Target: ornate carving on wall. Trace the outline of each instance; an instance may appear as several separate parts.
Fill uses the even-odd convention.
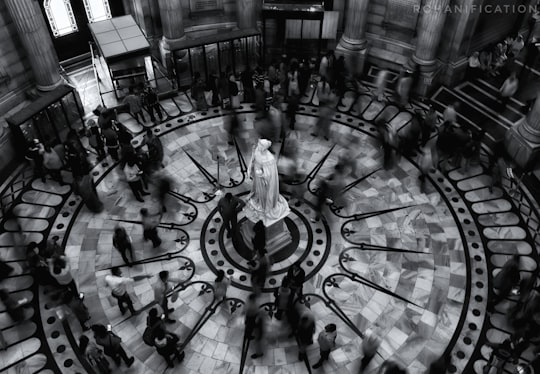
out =
[[[420,0],[386,0],[387,2],[386,11],[383,25],[389,29],[399,29],[403,31],[407,31],[414,35],[419,16],[419,11],[422,1]]]

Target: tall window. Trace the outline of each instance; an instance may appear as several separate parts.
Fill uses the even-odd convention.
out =
[[[90,23],[96,22],[112,18],[108,0],[84,0],[85,9],[86,11],[87,17]]]
[[[71,5],[70,0],[44,0],[44,7],[50,26],[55,37],[59,37],[78,31],[78,28],[76,23]]]

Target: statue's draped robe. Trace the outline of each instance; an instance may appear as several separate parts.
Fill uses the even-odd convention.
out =
[[[253,221],[261,219],[266,226],[286,216],[289,212],[289,208],[287,202],[284,197],[279,194],[279,182],[277,164],[273,155],[267,150],[262,150],[255,148],[250,167],[250,173],[253,178],[253,182],[252,189],[247,201],[247,207],[252,211],[253,216],[249,218]]]

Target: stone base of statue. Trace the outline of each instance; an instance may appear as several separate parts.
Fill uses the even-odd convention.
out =
[[[252,240],[254,235],[253,227],[260,219],[265,226],[266,242],[266,251],[270,256],[277,251],[288,245],[292,242],[292,237],[288,228],[283,219],[290,213],[290,209],[286,200],[283,196],[279,195],[277,203],[274,208],[266,211],[260,208],[254,199],[249,198],[243,211],[247,219],[241,224],[240,233],[246,246],[251,250],[253,250]]]
[[[288,228],[283,219],[281,219],[268,226],[265,227],[266,239],[266,247],[267,253],[271,256],[278,251],[288,245],[292,242],[292,237]],[[253,227],[256,224],[248,219],[241,223],[240,228],[240,233],[245,245],[253,252],[253,247],[252,240],[254,236]]]

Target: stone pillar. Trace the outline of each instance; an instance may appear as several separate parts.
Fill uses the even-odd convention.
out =
[[[521,168],[527,169],[535,164],[535,162],[539,161],[540,151],[540,94],[535,101],[533,107],[525,118],[523,118],[515,125],[506,132],[505,139],[505,144],[507,152]]]
[[[367,53],[367,44],[366,33],[368,10],[369,0],[347,0],[345,11],[346,20],[345,29],[336,49],[336,54],[345,56],[347,67],[353,74],[362,74]]]
[[[421,96],[425,96],[436,79],[439,71],[439,67],[436,58],[438,49],[441,39],[443,29],[445,25],[446,14],[445,10],[450,0],[427,0],[421,8],[420,20],[417,29],[417,40],[416,49],[414,54],[406,67],[414,71],[419,70],[419,79],[415,91]]]
[[[175,49],[179,42],[185,39],[185,35],[183,21],[183,14],[181,1],[177,0],[159,0],[159,6],[163,36],[160,45],[160,51],[162,62],[170,72],[172,68],[170,56],[170,52]]]
[[[255,2],[257,0],[237,0],[238,26],[241,29],[256,29],[257,27],[256,5]]]
[[[166,67],[170,77],[172,74],[174,61],[171,58],[171,51],[175,50],[179,43],[180,42],[185,39],[185,35],[183,21],[183,14],[181,1],[177,0],[158,0],[159,6],[163,36],[160,42],[160,54],[163,65]]]
[[[59,85],[63,82],[59,73],[60,68],[58,58],[42,13],[38,3],[34,0],[6,0],[6,4],[10,15],[16,25],[17,31],[26,52],[35,80],[37,88],[41,91],[50,91]]]

